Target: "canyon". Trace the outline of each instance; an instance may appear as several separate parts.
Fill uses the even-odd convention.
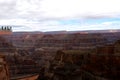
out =
[[[1,35],[0,40],[1,40],[0,45],[0,53],[6,55],[6,60],[8,64],[10,72],[10,77],[13,77],[18,75],[27,74],[34,74],[38,73],[44,76],[41,77],[43,77],[47,75],[48,78],[55,78],[52,80],[64,80],[60,75],[68,76],[68,73],[64,74],[63,75],[62,69],[71,73],[71,69],[78,70],[78,74],[76,71],[75,74],[71,80],[73,80],[74,76],[77,75],[84,76],[80,74],[82,69],[85,77],[86,73],[87,72],[88,72],[93,75],[95,75],[99,77],[104,80],[103,78],[113,80],[113,76],[116,80],[119,80],[119,76],[120,72],[119,73],[120,61],[120,52],[119,48],[120,38],[120,32],[119,30],[117,31],[84,31],[68,32],[64,31],[56,32],[14,32],[10,35]],[[41,72],[43,68],[45,68],[44,73]],[[66,66],[71,65],[71,68],[70,68]],[[61,69],[61,75],[59,72]],[[62,55],[64,56],[62,58],[61,54]],[[84,77],[83,80],[85,80]],[[73,68],[76,67],[78,68]]]

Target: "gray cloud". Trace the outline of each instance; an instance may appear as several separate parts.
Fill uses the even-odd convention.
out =
[[[15,15],[16,17],[16,12],[15,8],[16,4],[15,0],[4,0],[4,2],[0,2],[0,19],[10,18],[14,18]],[[8,2],[7,3],[7,1],[8,1]]]
[[[113,9],[111,9],[112,7],[110,7],[112,2],[111,2],[109,6],[107,7],[104,5],[108,2],[106,0],[104,4],[103,3],[101,3],[105,1],[100,1],[99,0],[100,4],[97,4],[99,3],[93,0],[90,0],[96,2],[94,3],[87,3],[87,0],[84,1],[80,0],[70,0],[70,2],[62,0],[58,1],[54,0],[4,0],[0,1],[0,19],[10,18],[14,19],[17,18],[30,19],[47,20],[56,20],[63,19],[80,18],[86,18],[84,19],[91,18],[96,19],[96,18],[113,17],[118,17],[120,13],[119,9],[115,9],[119,7],[117,4],[118,7],[115,7],[115,5],[118,1],[119,0],[115,0],[113,4]],[[103,6],[100,5],[103,4]],[[95,4],[97,5],[94,5]]]
[[[120,17],[120,11],[119,0],[97,0],[99,1],[93,0],[57,0],[0,0],[0,26],[1,24],[6,25],[19,25],[15,27],[14,28],[27,29],[29,26],[29,29],[33,29],[34,26],[35,30],[43,30],[50,29],[50,30],[53,28],[59,28],[57,27],[58,25],[60,30],[61,29],[63,28],[59,26],[63,26],[64,29],[64,25],[61,25],[59,22],[59,20],[70,20],[75,19],[79,20],[84,19],[96,19],[105,18]],[[66,25],[68,30],[68,26]],[[79,24],[77,27],[80,26]],[[71,30],[73,28],[72,26]],[[21,26],[23,27],[20,27]],[[26,28],[23,28],[24,27]]]

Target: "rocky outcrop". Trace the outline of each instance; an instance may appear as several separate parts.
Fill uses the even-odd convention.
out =
[[[119,52],[120,41],[118,40],[113,44],[101,46],[92,49],[86,50],[61,50],[57,51],[57,52],[53,60],[54,61],[51,61],[48,69],[49,75],[52,74],[52,79],[55,80],[87,80],[119,80],[120,73],[119,68],[120,70],[120,50]]]
[[[10,78],[8,68],[8,66],[5,60],[5,56],[4,56],[0,54],[0,80],[9,80]]]
[[[23,75],[24,73],[24,75],[28,74],[32,74],[40,72],[39,71],[40,67],[36,61],[31,58],[29,54],[26,54],[29,52],[24,52],[24,50],[22,54],[24,55],[20,55],[19,53],[17,54],[7,56],[8,61],[9,59],[8,63],[9,61],[8,65],[9,63],[10,76],[13,77],[19,75]]]

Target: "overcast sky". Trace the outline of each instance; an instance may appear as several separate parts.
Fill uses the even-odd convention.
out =
[[[94,30],[113,29],[120,29],[120,0],[0,0],[0,25],[10,25],[14,26],[13,29],[13,31],[54,31],[65,30],[69,31],[82,30]]]

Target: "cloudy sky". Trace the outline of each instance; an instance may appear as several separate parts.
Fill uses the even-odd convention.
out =
[[[0,25],[12,25],[13,27],[13,31],[54,31],[65,30],[69,31],[82,30],[95,30],[114,29],[120,29],[120,0],[0,0]]]

